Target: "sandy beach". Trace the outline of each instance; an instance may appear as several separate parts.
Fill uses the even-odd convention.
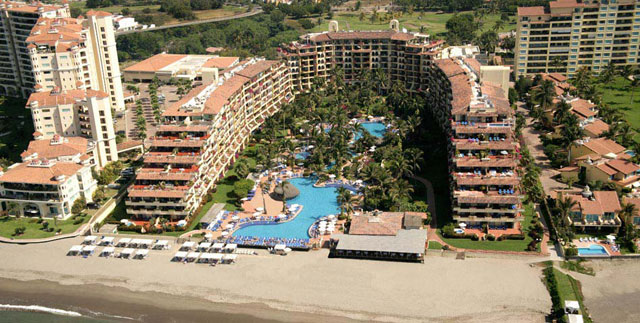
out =
[[[238,316],[237,321],[265,320],[305,322],[367,320],[402,322],[424,321],[441,322],[486,322],[500,320],[515,322],[542,322],[551,305],[549,295],[540,280],[540,269],[528,265],[539,260],[530,258],[471,258],[456,260],[450,257],[430,256],[421,264],[368,261],[326,258],[329,251],[295,252],[285,257],[269,255],[263,250],[258,256],[240,255],[237,264],[212,267],[194,264],[171,263],[169,260],[177,248],[167,251],[151,251],[147,260],[126,260],[94,256],[87,258],[64,256],[71,245],[81,243],[81,238],[36,245],[0,245],[0,278],[32,282],[30,286],[13,284],[15,291],[28,291],[46,287],[50,295],[63,294],[70,299],[77,292],[89,291],[84,299],[96,298],[115,305],[100,309],[112,315],[126,314],[144,321],[151,321],[148,312],[154,307],[162,312],[192,313],[194,322],[206,317],[206,311]],[[175,321],[169,317],[155,317],[157,321]],[[121,310],[116,304],[124,301],[129,305]],[[50,282],[65,285],[56,289]],[[0,295],[8,288],[0,288]]]
[[[605,260],[601,261],[592,261],[590,265],[596,270],[596,277],[574,273],[570,273],[582,282],[582,290],[585,297],[585,302],[594,321],[595,322],[637,322],[640,305],[640,266],[636,260]]]

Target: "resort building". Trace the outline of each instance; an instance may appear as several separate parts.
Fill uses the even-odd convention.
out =
[[[278,49],[280,54],[287,62],[292,80],[293,91],[298,92],[310,89],[315,78],[326,80],[329,76],[332,68],[340,68],[344,73],[344,78],[347,83],[357,80],[365,69],[371,71],[379,69],[385,72],[390,84],[396,81],[403,81],[409,91],[425,91],[426,87],[423,81],[427,76],[433,58],[445,41],[430,41],[428,35],[418,33],[400,32],[397,20],[392,20],[390,25],[391,29],[384,31],[339,31],[337,21],[330,21],[328,32],[308,34],[301,36],[299,41],[286,44]]]
[[[94,142],[82,137],[63,137],[59,135],[55,135],[50,139],[44,139],[40,133],[36,132],[34,135],[36,139],[30,142],[27,149],[21,155],[22,161],[27,162],[38,159],[44,158],[50,160],[54,160],[62,162],[68,162],[81,163],[87,165],[94,165],[94,159],[93,155],[96,147]]]
[[[32,63],[29,55],[27,39],[30,35],[32,29],[40,18],[69,18],[69,8],[67,4],[61,5],[44,4],[40,2],[29,3],[8,1],[0,1],[0,47],[0,95],[6,95],[26,98],[33,90],[36,84],[32,69]]]
[[[114,28],[115,32],[119,32],[130,31],[135,30],[139,25],[137,21],[136,21],[134,17],[130,17],[119,15],[114,15],[113,19],[114,23]]]
[[[97,185],[92,176],[90,165],[71,161],[61,161],[44,158],[38,158],[21,163],[15,164],[5,170],[0,169],[0,211],[9,215],[65,219],[71,216],[71,209],[74,201],[83,195],[87,201],[91,201],[92,194]],[[63,153],[60,157],[64,160]],[[47,150],[43,154],[48,154]]]
[[[128,190],[127,213],[131,215],[133,221],[147,221],[153,217],[163,217],[173,222],[187,218],[201,205],[203,198],[229,168],[247,143],[252,132],[279,109],[282,104],[292,100],[289,74],[285,62],[260,59],[252,59],[240,63],[221,74],[216,82],[204,84],[195,88],[163,113],[164,123],[158,126],[156,135],[145,141],[149,151],[144,155],[144,166],[137,172],[135,182]]]
[[[437,59],[433,64],[437,67],[429,81],[429,88],[432,94],[428,96],[434,114],[451,140],[448,144],[450,153],[449,167],[451,172],[450,184],[454,220],[469,229],[482,229],[485,224],[495,237],[505,233],[519,233],[523,219],[522,196],[518,156],[519,144],[514,135],[515,118],[514,113],[502,88],[496,84],[483,80],[479,61],[472,58]]]
[[[577,162],[579,168],[583,169],[585,176],[586,182],[599,181],[603,183],[612,183],[621,189],[624,188],[634,189],[640,187],[640,166],[628,160],[622,159],[611,159],[604,157],[593,160],[589,157],[586,160],[582,159]]]
[[[353,216],[348,234],[335,234],[331,236],[330,247],[330,257],[359,258],[364,259],[405,261],[424,262],[427,233],[419,224],[427,214],[412,212],[408,214],[400,212],[381,212],[378,214]],[[410,223],[410,227],[403,227],[405,223]]]
[[[62,90],[55,88],[52,90],[32,93],[27,102],[26,107],[30,109],[36,132],[36,139],[52,139],[62,137],[84,137],[95,143],[95,149],[92,155],[96,165],[101,168],[109,162],[119,159],[116,144],[113,119],[111,113],[109,96],[104,92],[92,90]]]
[[[621,209],[621,206],[616,191],[597,191],[591,192],[588,185],[582,192],[575,193],[563,192],[558,192],[558,199],[569,198],[576,202],[575,206],[571,209],[571,213],[565,220],[567,225],[575,227],[582,231],[599,231],[603,229],[617,231],[621,224],[621,221],[618,215]]]
[[[206,83],[213,82],[226,70],[236,66],[239,62],[239,57],[223,57],[211,55],[193,55],[171,54],[162,53],[153,56],[129,67],[124,70],[124,78],[126,82],[132,82],[136,83],[145,82],[150,82],[155,78],[165,82],[175,79],[184,79],[192,81],[203,81],[203,75]]]
[[[572,77],[580,67],[586,67],[599,74],[610,62],[617,65],[638,65],[637,59],[640,23],[637,17],[640,11],[640,4],[634,0],[603,1],[593,0],[556,0],[549,3],[548,8],[541,6],[518,8],[517,31],[515,54],[515,77],[554,72]]]
[[[87,89],[102,91],[109,95],[110,108],[120,111],[124,110],[124,99],[121,81],[111,14],[103,12],[89,11],[86,18],[40,18],[30,32],[30,36],[26,39],[28,52],[32,63],[36,90],[51,90],[57,87],[62,90]]]
[[[573,162],[582,159],[590,158],[593,160],[597,160],[601,158],[618,159],[629,159],[632,157],[625,153],[627,149],[614,141],[606,138],[584,138],[573,143],[569,148],[570,161]]]

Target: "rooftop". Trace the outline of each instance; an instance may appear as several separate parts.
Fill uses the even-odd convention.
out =
[[[339,240],[335,250],[348,250],[377,252],[392,252],[401,253],[424,254],[427,235],[425,230],[413,229],[415,230],[398,230],[397,235],[363,235],[341,234],[333,235],[332,238]]]
[[[37,158],[56,159],[61,157],[65,157],[78,155],[82,155],[88,152],[89,142],[86,138],[80,137],[64,137],[56,135],[51,139],[32,140],[29,144],[27,150],[20,155],[24,158],[37,154]]]
[[[29,184],[37,184],[56,185],[76,174],[76,173],[85,166],[71,162],[65,162],[35,161],[33,162],[27,162],[19,164],[6,170],[4,174],[0,178],[0,182],[22,183]],[[46,162],[48,165],[42,165]]]
[[[365,215],[353,216],[349,232],[350,235],[395,235],[402,228],[403,214],[401,213],[388,213],[384,212],[378,215]]]
[[[31,93],[26,105],[29,108],[31,104],[37,102],[39,107],[54,106],[62,104],[73,104],[79,100],[83,100],[90,97],[104,98],[108,98],[108,94],[102,91],[90,90],[73,90],[59,91],[53,90],[46,92],[37,92]]]

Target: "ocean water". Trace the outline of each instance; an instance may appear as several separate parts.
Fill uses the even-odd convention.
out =
[[[75,317],[73,316],[60,315],[43,312],[35,312],[17,311],[7,310],[9,311],[0,310],[0,322],[5,323],[13,322],[28,323],[95,323],[110,322],[110,321],[91,318],[84,316]]]
[[[335,214],[339,213],[339,207],[336,199],[337,195],[337,188],[316,188],[312,185],[318,180],[314,177],[304,177],[288,180],[299,189],[300,193],[296,198],[287,201],[288,204],[298,204],[303,205],[303,209],[297,217],[291,221],[285,223],[269,225],[255,225],[242,228],[236,231],[233,235],[240,236],[251,236],[269,238],[269,237],[305,239],[309,238],[308,231],[309,227],[318,219],[329,214]]]

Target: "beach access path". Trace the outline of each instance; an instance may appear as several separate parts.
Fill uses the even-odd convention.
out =
[[[541,260],[527,257],[470,258],[460,261],[446,255],[428,256],[423,264],[329,258],[327,249],[308,252],[294,252],[285,257],[272,255],[260,249],[257,256],[240,255],[236,264],[211,267],[206,265],[173,263],[168,260],[177,251],[177,245],[166,251],[151,251],[146,260],[126,260],[93,256],[86,258],[65,256],[70,247],[81,242],[83,237],[71,239],[36,245],[3,245],[0,249],[0,258],[12,260],[0,263],[0,278],[23,280],[49,280],[65,285],[77,285],[79,292],[88,284],[121,287],[137,292],[157,292],[168,293],[176,296],[174,307],[184,309],[181,299],[190,297],[217,302],[251,305],[256,303],[280,310],[332,315],[370,321],[445,321],[468,322],[505,320],[511,322],[542,322],[551,305],[548,292],[540,280],[540,268],[529,264]]]

